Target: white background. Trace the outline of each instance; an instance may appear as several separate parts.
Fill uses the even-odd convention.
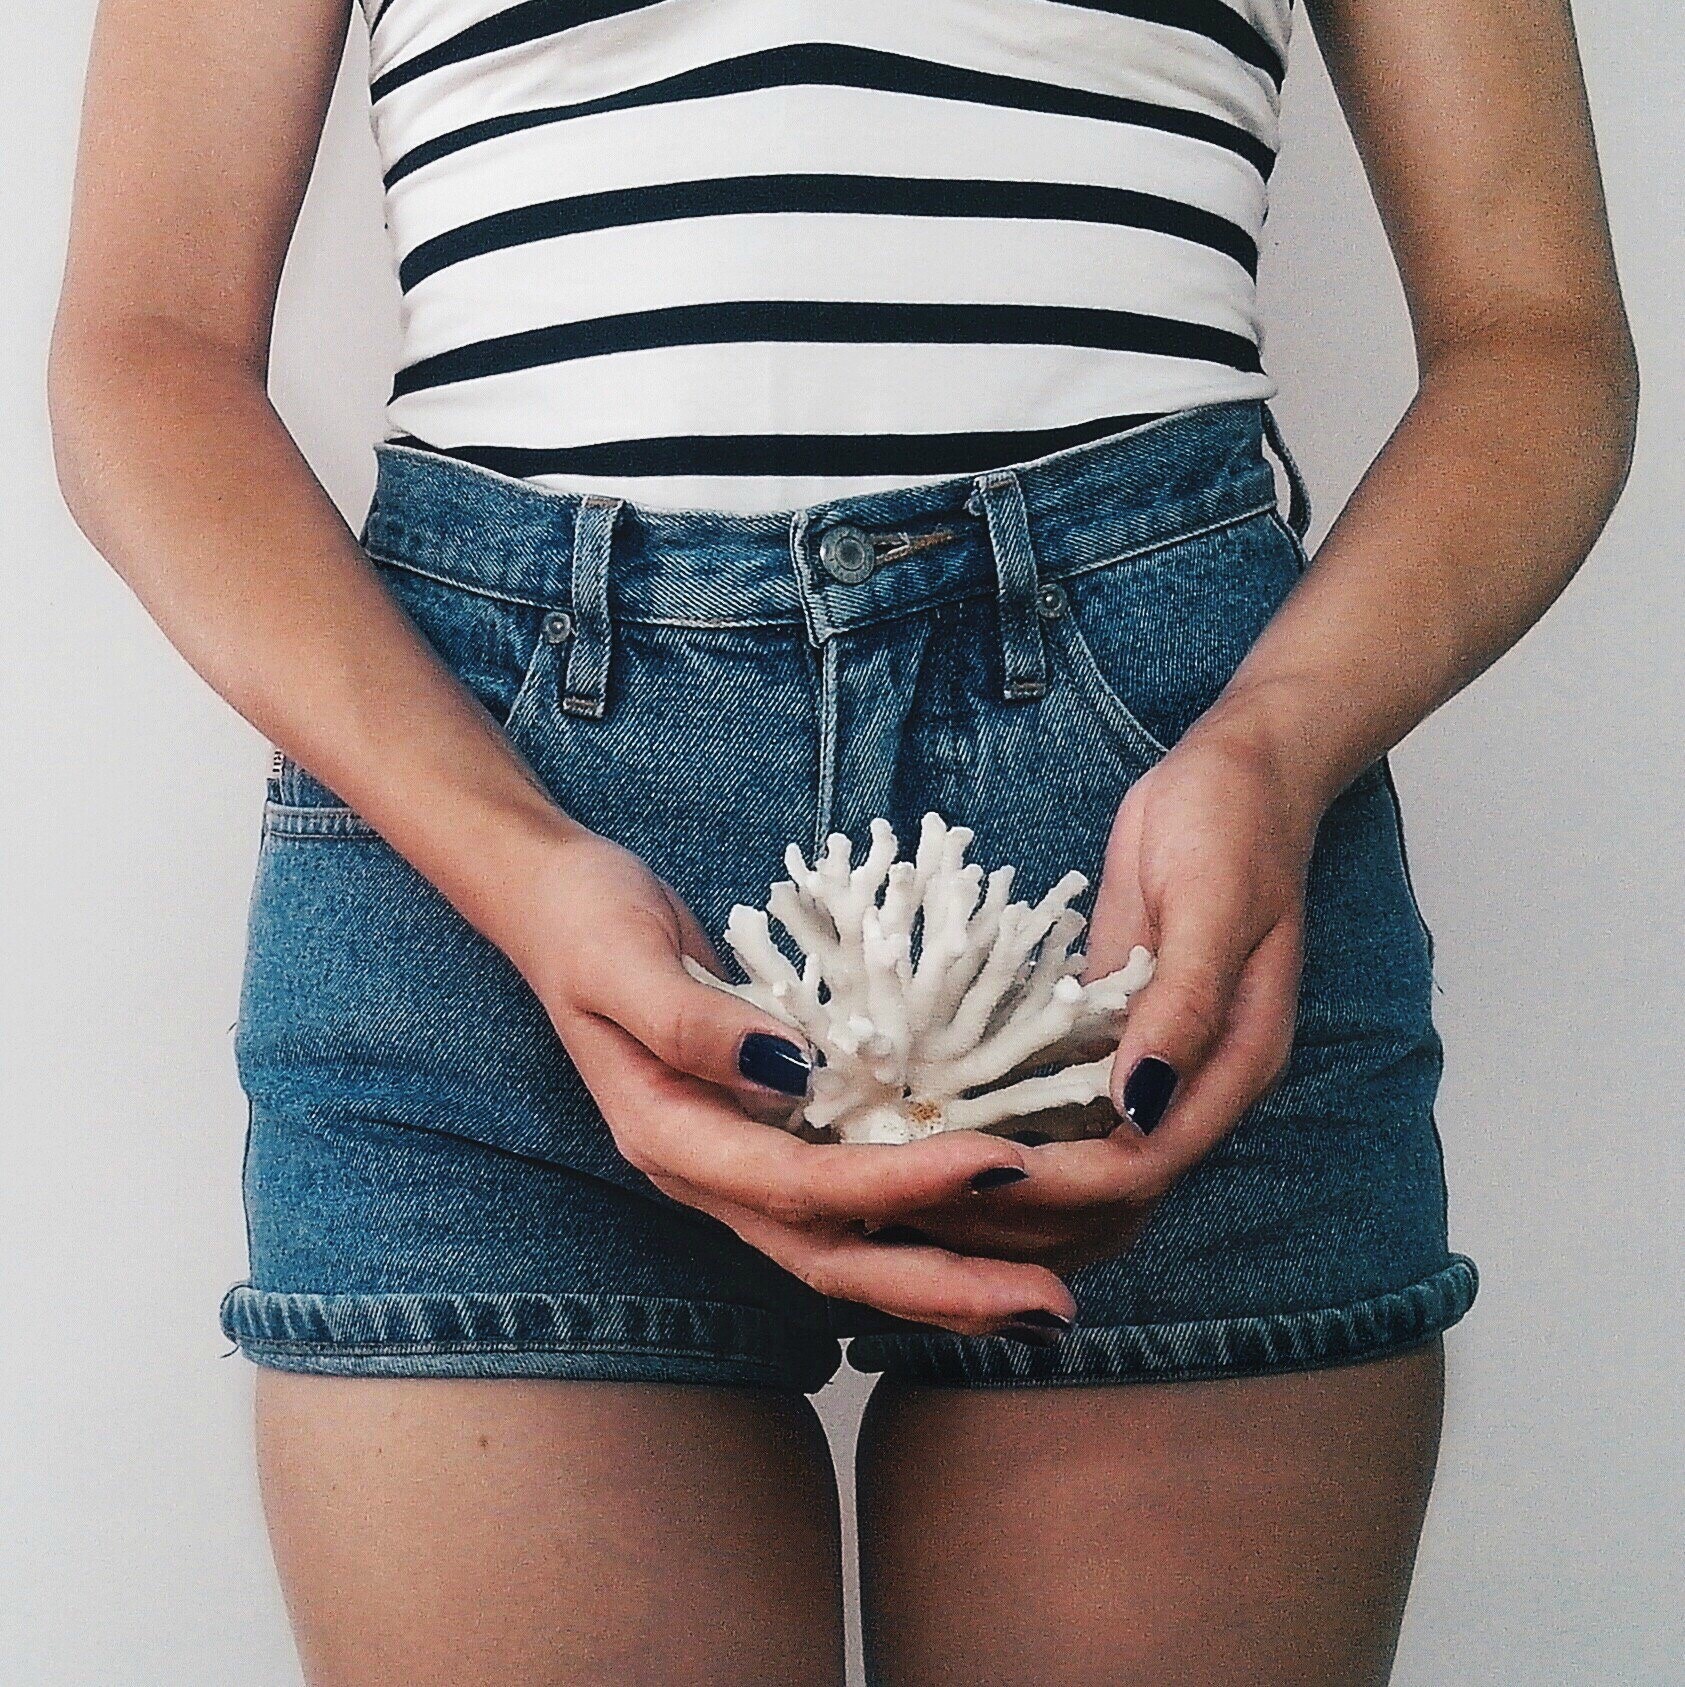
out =
[[[216,1330],[217,1299],[243,1267],[237,1177],[244,1115],[228,1050],[265,749],[189,673],[69,524],[51,482],[40,377],[59,265],[91,0],[62,0],[13,11],[0,105],[0,555],[3,1074],[0,1260],[0,1680],[37,1687],[286,1687],[298,1680],[263,1541],[245,1437],[250,1375]],[[1682,704],[1680,275],[1685,269],[1676,111],[1685,94],[1685,13],[1674,0],[1582,0],[1580,21],[1626,281],[1648,384],[1640,461],[1624,503],[1579,583],[1516,655],[1411,738],[1397,758],[1421,897],[1438,934],[1453,1241],[1483,1268],[1482,1298],[1453,1338],[1448,1437],[1396,1677],[1402,1687],[1659,1687],[1682,1680],[1680,1075],[1685,708]],[[1327,521],[1408,401],[1413,368],[1400,294],[1361,177],[1306,35],[1299,41],[1266,268],[1270,364],[1285,383],[1280,410]],[[393,299],[355,46],[288,281],[275,370],[279,402],[328,484],[357,511],[391,362]],[[845,1439],[862,1392],[849,1381],[824,1398]]]

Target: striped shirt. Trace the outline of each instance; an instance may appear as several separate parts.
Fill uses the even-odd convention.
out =
[[[1291,0],[369,0],[373,117],[403,298],[403,354],[389,409],[389,436],[561,489],[602,491],[650,506],[769,511],[1025,461],[1188,406],[1271,395],[1260,360],[1255,277],[1291,19]]]

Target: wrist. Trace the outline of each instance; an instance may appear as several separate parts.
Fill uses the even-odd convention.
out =
[[[549,896],[571,848],[592,834],[536,789],[502,793],[495,802],[458,803],[448,817],[448,851],[434,865],[412,855],[413,861],[470,924],[507,956],[525,977],[540,958],[530,951],[547,922],[534,916],[537,902]]]
[[[1290,827],[1308,837],[1313,836],[1329,806],[1372,757],[1342,747],[1330,732],[1326,706],[1320,720],[1288,703],[1285,698],[1251,690],[1225,694],[1186,734],[1177,748],[1216,755],[1244,769],[1273,792]]]

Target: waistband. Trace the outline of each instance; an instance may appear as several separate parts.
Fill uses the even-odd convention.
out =
[[[1261,445],[1267,436],[1288,468],[1294,528],[1303,529],[1304,489],[1265,405],[1243,400],[1189,410],[1022,464],[886,492],[862,494],[772,514],[650,509],[601,495],[557,492],[414,447],[381,444],[376,490],[362,538],[370,553],[497,598],[543,608],[578,608],[583,598],[619,620],[698,627],[785,626],[804,629],[815,645],[857,628],[963,597],[1000,594],[1007,578],[1044,582],[1081,573],[1276,507],[1276,480]]]

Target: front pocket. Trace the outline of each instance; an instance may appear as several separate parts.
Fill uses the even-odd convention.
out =
[[[1067,612],[1052,619],[1048,628],[1053,657],[1093,712],[1098,716],[1129,762],[1140,764],[1143,771],[1168,754],[1168,749],[1139,721],[1108,682],[1072,614]]]
[[[1058,611],[1047,622],[1051,650],[1068,680],[1130,759],[1160,760],[1217,699],[1301,575],[1296,545],[1270,510],[1146,553],[1065,577],[1058,587]]]
[[[512,733],[518,728],[546,663],[543,658],[554,649],[544,630],[554,624],[553,613],[541,605],[502,598],[440,578],[405,560],[372,554],[372,561],[388,591],[441,659],[499,726]]]

